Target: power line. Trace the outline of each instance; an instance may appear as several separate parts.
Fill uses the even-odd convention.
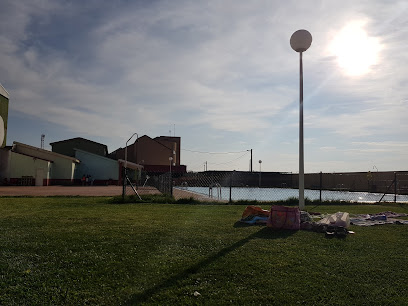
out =
[[[248,154],[248,152],[246,152],[246,153],[242,155],[237,158],[227,162],[221,163],[213,163],[210,165],[222,165],[229,164],[236,161],[240,159]]]
[[[239,153],[245,153],[238,157],[229,161],[220,163],[215,163],[209,162],[208,164],[212,166],[217,166],[230,164],[240,159],[249,154],[250,153],[246,151],[242,151]],[[205,162],[203,163],[193,165],[195,166],[191,166],[188,168],[193,169],[198,169],[196,168],[201,167],[207,163]]]
[[[204,163],[202,162],[198,163],[200,164],[196,163],[194,164],[189,166],[190,171],[191,170],[198,169],[200,169],[200,171],[205,164],[205,161]]]
[[[248,150],[243,151],[231,152],[210,152],[198,151],[185,149],[181,149],[182,151],[186,151],[194,153],[211,154],[234,154],[246,152]]]

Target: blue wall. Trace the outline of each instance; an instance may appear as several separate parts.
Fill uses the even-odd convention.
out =
[[[75,148],[75,156],[80,162],[76,169],[75,175],[75,179],[81,179],[83,175],[90,175],[93,180],[119,180],[119,165],[118,161],[114,160],[98,155],[81,150]]]

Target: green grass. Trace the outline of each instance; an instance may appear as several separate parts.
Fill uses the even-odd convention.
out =
[[[408,226],[390,225],[371,227],[351,227],[357,233],[344,239],[326,239],[323,234],[304,231],[273,231],[261,226],[242,226],[238,222],[245,206],[233,205],[130,204],[113,204],[110,198],[55,197],[39,198],[0,198],[0,305],[91,304],[117,305],[122,304],[141,305],[145,304],[160,305],[196,304],[215,305],[295,305],[299,304],[318,305],[408,305],[407,272],[408,256]],[[407,213],[407,206],[390,205],[374,205],[318,206],[315,211],[326,212],[347,211],[351,213],[370,213],[388,210]],[[195,290],[202,294],[195,298]]]

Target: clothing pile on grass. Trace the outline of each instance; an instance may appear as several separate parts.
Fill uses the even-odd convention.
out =
[[[266,224],[270,214],[270,211],[262,209],[261,207],[257,206],[249,205],[251,206],[247,206],[242,215],[242,217],[240,221],[247,224],[261,224],[265,225]]]
[[[274,229],[299,230],[307,230],[321,233],[325,233],[326,237],[334,237],[343,238],[350,234],[355,234],[347,229],[352,225],[367,226],[381,224],[408,224],[408,220],[398,219],[397,218],[408,216],[407,214],[400,214],[392,212],[386,212],[369,215],[351,215],[346,212],[339,212],[332,214],[309,213],[305,211],[300,211],[299,207],[289,207],[273,205],[270,211],[257,206],[250,205],[246,207],[242,215],[240,222],[255,225],[265,225]]]
[[[403,217],[407,217],[408,214],[402,213],[397,213],[390,211],[387,211],[374,214],[357,214],[351,216],[350,221],[352,225],[363,226],[383,225],[386,224],[393,224],[408,225],[408,220],[400,219]]]

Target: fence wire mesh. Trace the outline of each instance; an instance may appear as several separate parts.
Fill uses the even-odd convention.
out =
[[[266,172],[222,171],[208,171],[189,173],[158,173],[142,171],[138,176],[130,179],[136,190],[142,194],[152,194],[159,193],[172,195],[176,198],[188,198],[192,197],[200,200],[225,202],[234,201],[282,201],[299,197],[298,183],[298,174],[290,173]],[[408,202],[408,172],[369,172],[365,173],[317,173],[305,174],[305,198],[314,201],[338,201],[368,203],[381,202]],[[135,192],[128,182],[125,186],[125,195],[134,195]]]
[[[164,173],[148,173],[143,170],[140,174],[136,171],[129,171],[129,168],[128,171],[123,171],[124,175],[123,174],[122,184],[123,188],[122,192],[122,196],[138,196],[142,195],[163,194],[171,195],[173,189],[171,185],[172,181],[170,172]]]

